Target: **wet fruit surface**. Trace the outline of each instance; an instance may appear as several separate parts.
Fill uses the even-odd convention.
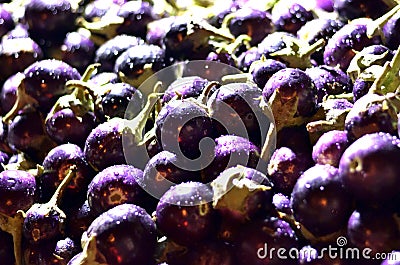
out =
[[[157,0],[149,1],[105,0],[7,0],[0,4],[0,265],[206,265],[386,265],[400,263],[400,50],[399,45],[400,5],[397,0],[316,0],[312,1],[274,0]],[[345,257],[358,252],[359,258]]]

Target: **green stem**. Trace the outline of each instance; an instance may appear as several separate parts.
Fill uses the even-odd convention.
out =
[[[12,235],[13,241],[15,261],[16,261],[16,265],[21,265],[23,264],[22,245],[21,247],[22,240],[22,236],[23,224],[25,217],[25,213],[22,211],[18,211],[12,218],[1,213],[0,214],[0,229]]]
[[[329,95],[325,96],[324,100],[333,99],[345,99],[349,101],[349,102],[353,102],[354,98],[354,97],[353,93],[341,93],[343,94],[333,95]]]
[[[252,39],[251,37],[245,34],[242,35],[239,35],[234,41],[234,42],[226,46],[225,50],[229,53],[229,54],[234,55],[236,50],[242,45],[245,44],[249,50],[250,46],[250,43]]]
[[[28,105],[34,106],[38,106],[39,105],[38,101],[29,95],[25,92],[25,87],[22,80],[17,89],[17,99],[11,110],[3,117],[3,122],[7,124],[17,115],[19,111]]]
[[[399,4],[400,4],[400,1],[398,0],[383,0],[384,4],[385,4],[390,8],[392,8]]]
[[[322,48],[323,48],[326,43],[324,39],[319,39],[318,41],[313,44],[309,45],[306,49],[302,50],[300,50],[301,52],[300,54],[301,58],[308,59],[309,59],[310,56],[318,50]]]
[[[198,102],[204,105],[206,105],[207,104],[207,100],[212,88],[218,85],[219,85],[219,83],[215,81],[212,81],[203,89],[202,93],[198,98]]]
[[[52,205],[57,205],[59,204],[61,199],[62,199],[63,193],[66,188],[72,180],[76,175],[76,166],[74,165],[72,166],[70,166],[70,167],[67,174],[62,181],[58,186],[56,190],[47,204]]]
[[[390,70],[390,62],[386,62],[383,67],[382,73],[377,77],[372,85],[369,90],[368,93],[373,94],[382,94],[382,82],[384,82],[384,79],[389,72]]]
[[[290,67],[304,69],[311,67],[310,56],[319,49],[321,49],[325,44],[325,40],[321,39],[315,43],[311,45],[307,43],[292,37],[284,36],[282,38],[286,45],[286,47],[270,54],[270,56],[278,56],[288,63]]]
[[[74,91],[78,89],[84,91],[86,90],[93,98],[93,100],[96,100],[99,95],[100,97],[100,91],[96,91],[89,83],[81,80],[68,80],[65,85],[67,89],[74,89]]]
[[[108,16],[104,17],[98,21],[93,22],[89,22],[87,21],[83,18],[79,18],[76,23],[80,26],[81,26],[87,29],[93,33],[104,35],[107,39],[111,39],[117,35],[117,30],[121,25],[124,21],[124,18],[115,15],[113,16]]]
[[[223,29],[227,29],[229,28],[229,24],[232,19],[236,17],[236,14],[234,13],[229,13],[229,14],[225,16],[221,24],[221,28]]]
[[[86,241],[83,247],[82,255],[78,259],[76,264],[85,265],[107,265],[105,257],[98,252],[97,249],[97,241],[95,236],[92,236]]]
[[[263,144],[260,156],[261,159],[267,163],[268,163],[274,151],[275,147],[276,129],[275,123],[271,122],[267,133],[266,136],[264,144]]]
[[[155,85],[154,92],[148,95],[147,101],[143,109],[142,109],[140,113],[131,120],[127,120],[125,127],[128,127],[132,132],[135,138],[137,144],[141,143],[143,139],[143,131],[145,127],[148,118],[153,108],[159,99],[159,95],[160,96],[164,94],[157,92],[161,90],[162,84],[163,83],[159,82]]]
[[[252,75],[248,73],[240,73],[242,74],[238,74],[226,75],[221,78],[221,80],[223,85],[233,83],[245,83],[253,80]]]
[[[400,84],[400,78],[399,74],[400,68],[400,46],[396,52],[391,62],[387,62],[383,67],[383,70],[381,74],[374,82],[369,92],[370,93],[385,94],[391,92],[395,92],[398,88]]]
[[[193,24],[197,26],[198,25],[199,25],[201,29],[205,30],[210,37],[218,38],[223,40],[226,41],[234,42],[235,38],[230,32],[230,31],[224,28],[217,28],[207,23],[205,23],[202,21],[193,21]]]
[[[92,75],[101,65],[100,63],[95,63],[90,65],[86,68],[86,69],[83,75],[82,76],[81,80],[85,82],[89,81]]]
[[[367,35],[370,39],[371,38],[375,36],[381,36],[382,34],[381,29],[399,10],[400,12],[400,5],[396,5],[389,11],[385,14],[379,18],[373,21],[369,24],[367,26]]]

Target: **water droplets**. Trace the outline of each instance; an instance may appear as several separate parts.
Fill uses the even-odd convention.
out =
[[[16,179],[10,178],[8,180],[7,178],[7,183],[8,187],[12,188],[13,186],[14,188],[17,183]]]

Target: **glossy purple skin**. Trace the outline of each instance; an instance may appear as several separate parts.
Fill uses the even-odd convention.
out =
[[[151,69],[156,72],[162,69],[165,65],[165,50],[155,45],[142,44],[144,45],[137,45],[129,48],[125,51],[116,59],[114,68],[114,72],[127,78],[135,80],[140,77],[143,72],[143,69],[146,64],[151,64]]]
[[[342,180],[339,176],[338,169],[329,165],[315,165],[307,170],[301,175],[293,189],[291,196],[291,204],[296,221],[300,222],[303,226],[315,236],[325,236],[338,231],[346,227],[347,221],[352,211],[352,198],[350,193],[346,192]]]
[[[113,11],[116,15],[117,13],[120,5],[112,1],[104,0],[96,0],[91,2],[86,5],[83,13],[83,17],[88,21],[94,21],[102,17],[107,13],[108,16]]]
[[[100,171],[110,166],[120,164],[126,164],[122,143],[122,137],[124,126],[124,122],[119,118],[114,118],[110,120],[101,124],[94,128],[87,138],[85,144],[84,150],[85,154],[87,160],[90,164],[95,170]]]
[[[2,38],[3,40],[5,39],[24,38],[28,38],[29,36],[28,28],[25,24],[19,23],[17,24],[16,24],[14,28],[6,33]]]
[[[86,194],[87,186],[95,175],[95,173],[86,160],[85,155],[80,147],[74,144],[69,143],[60,145],[54,148],[48,153],[43,162],[44,173],[37,178],[38,188],[40,195],[40,200],[43,202],[47,202],[51,197],[64,178],[66,177],[69,172],[70,168],[75,167],[74,171],[75,175],[64,191],[64,196],[69,199],[63,201],[64,205],[83,198],[83,202]]]
[[[297,154],[304,154],[310,157],[310,162],[312,162],[311,154],[312,150],[312,145],[310,139],[309,134],[305,126],[298,126],[286,127],[277,133],[277,148],[284,147],[288,147]]]
[[[10,158],[10,155],[2,151],[0,151],[0,169],[2,171],[4,170],[3,166],[1,164],[6,165],[8,162]]]
[[[6,33],[13,29],[15,25],[12,17],[11,13],[6,10],[3,5],[4,4],[0,4],[0,37],[4,36]]]
[[[260,59],[262,55],[259,52],[257,47],[251,47],[251,48],[243,52],[238,56],[237,63],[238,68],[244,72],[248,72],[249,69],[252,63]]]
[[[28,37],[29,38],[7,39],[2,41],[0,48],[0,60],[1,68],[0,66],[1,73],[0,77],[3,79],[10,77],[10,76],[23,71],[32,64],[37,61],[43,59],[43,54],[42,50],[37,43]]]
[[[148,25],[146,36],[146,42],[149,44],[157,45],[161,47],[163,46],[163,40],[166,34],[169,30],[176,18],[176,17],[172,16],[171,17],[167,17],[161,18],[152,22]]]
[[[339,165],[340,159],[342,155],[346,149],[350,144],[347,135],[346,131],[333,130],[323,134],[316,143],[313,148],[312,156],[315,163],[320,164],[328,164],[333,166],[337,168]]]
[[[265,61],[255,66],[250,73],[252,76],[254,81],[260,89],[263,89],[266,83],[272,75],[279,71],[280,70],[286,68],[286,65],[283,63],[273,59],[266,59]]]
[[[366,34],[367,28],[365,22],[358,23],[352,23],[344,25],[341,29],[336,32],[327,43],[325,47],[324,54],[324,63],[329,66],[333,66],[334,67],[338,65],[344,72],[349,65],[351,60],[355,55],[357,51],[361,51],[364,47],[375,44],[379,44],[381,42],[380,37],[374,37],[369,39]]]
[[[364,58],[368,58],[368,56],[373,55],[384,55],[383,57],[378,60],[379,59],[375,59],[373,64],[383,66],[386,62],[390,62],[394,56],[394,52],[385,46],[383,45],[371,45],[364,48],[359,52],[357,53],[360,55]],[[359,66],[360,70],[363,71],[366,67],[364,66]]]
[[[384,44],[389,48],[395,50],[399,47],[400,43],[400,38],[398,34],[400,30],[400,14],[397,13],[383,26],[382,30],[384,38]]]
[[[144,41],[140,38],[123,34],[122,35],[118,35],[102,44],[96,51],[95,54],[94,62],[102,64],[98,69],[99,72],[113,72],[114,68],[115,62],[120,55],[129,48],[144,43]]]
[[[96,85],[103,85],[109,83],[116,83],[120,81],[118,76],[116,73],[112,72],[102,72],[92,76],[90,80],[87,82],[89,82]]]
[[[352,20],[357,18],[366,17],[370,18],[375,19],[381,16],[391,9],[385,4],[385,1],[381,0],[370,1],[364,0],[334,0],[334,11],[336,11],[342,19],[348,20]]]
[[[361,53],[365,54],[380,55],[385,54],[383,53],[388,52],[387,56],[382,59],[384,61],[390,61],[392,58],[394,54],[392,50],[391,50],[386,46],[379,44],[377,45],[371,45],[366,47],[361,50]],[[384,63],[383,61],[383,63],[379,63],[380,65],[382,64],[383,66]]]
[[[332,108],[335,109],[341,110],[350,109],[355,105],[346,99],[335,99],[334,103],[332,104]]]
[[[260,149],[252,143],[247,139],[239,136],[229,135],[225,135],[219,137],[215,139],[214,157],[211,163],[206,167],[202,171],[202,182],[207,183],[212,181],[219,176],[221,172],[228,168],[232,166],[240,165],[252,168],[257,168],[260,158]]]
[[[294,34],[305,24],[309,21],[313,20],[314,16],[312,12],[305,9],[301,4],[297,3],[293,3],[288,7],[280,8],[276,8],[272,9],[272,20],[275,27],[276,31],[283,31],[288,32]]]
[[[273,186],[273,185],[268,177],[262,172],[253,168],[246,167],[242,167],[243,171],[243,173],[247,179],[251,180],[259,184],[266,186]]]
[[[57,241],[56,246],[54,252],[54,254],[62,258],[66,262],[67,262],[75,255],[79,252],[80,246],[75,243],[72,239],[67,237],[67,238]]]
[[[81,78],[81,76],[77,69],[62,61],[54,59],[47,59],[38,61],[27,67],[24,71],[25,77],[22,82],[25,87],[25,92],[37,100],[42,110],[47,112],[53,105],[59,97],[67,93],[65,86],[65,83],[70,80],[76,80]]]
[[[233,17],[229,22],[227,26],[232,35],[237,36],[245,34],[251,37],[250,44],[253,46],[258,44],[262,40],[269,34],[273,32],[274,28],[270,12],[258,10],[246,7],[243,7],[232,13]]]
[[[267,127],[271,121],[265,114],[263,114],[259,106],[262,93],[261,89],[256,86],[243,83],[237,83],[235,84],[223,85],[209,98],[207,104],[211,110],[211,116],[215,124],[216,132],[217,134],[222,135],[231,134],[241,136],[250,140],[254,144],[260,148],[263,144],[264,139],[262,134],[267,131]],[[226,119],[227,115],[231,118]]]
[[[291,215],[293,214],[290,203],[290,197],[281,193],[275,193],[273,197],[273,201],[272,201],[275,207],[278,211],[286,214]]]
[[[287,265],[297,264],[296,260],[285,259],[284,262],[275,255],[271,258],[269,258],[269,254],[265,253],[266,257],[262,258],[258,257],[257,253],[260,248],[264,248],[265,244],[267,244],[267,250],[273,248],[277,249],[281,248],[290,249],[299,247],[298,239],[295,233],[288,223],[285,221],[272,217],[272,218],[250,222],[241,227],[238,231],[239,234],[236,240],[234,250],[235,255],[239,264],[266,265],[289,264]],[[260,255],[264,255],[264,251],[260,251]]]
[[[156,155],[160,152],[163,151],[162,147],[158,141],[157,142],[156,136],[152,136],[146,143],[146,150],[149,157],[150,158],[154,157]]]
[[[44,214],[48,208],[45,208],[44,204],[35,204],[26,212],[26,216],[23,223],[23,235],[25,239],[29,241],[29,243],[34,245],[39,244],[43,242],[51,240],[56,239],[63,235],[64,231],[64,224],[66,220],[66,217],[61,215],[60,212],[54,211],[50,211],[49,214]]]
[[[400,169],[398,165],[400,164],[400,140],[390,134],[384,133],[371,133],[363,136],[350,145],[343,154],[340,160],[339,169],[340,175],[344,183],[347,190],[362,204],[369,204],[389,202],[400,192],[400,181],[398,177],[400,173]]]
[[[308,42],[309,44],[313,44],[319,40],[324,39],[327,43],[331,37],[341,28],[346,24],[342,21],[337,19],[321,18],[317,18],[309,21],[297,31],[297,37]],[[315,52],[311,55],[311,58],[317,61],[319,65],[323,65],[323,48]]]
[[[168,190],[171,185],[191,181],[200,181],[200,171],[193,171],[182,168],[177,163],[177,156],[169,151],[161,151],[150,159],[146,166],[144,170],[143,176],[143,180],[147,188],[158,192],[152,195],[162,195]],[[173,183],[169,183],[169,181]]]
[[[350,78],[345,72],[340,69],[329,66],[323,65],[318,67],[307,68],[305,71],[310,77],[315,85],[317,92],[317,102],[320,103],[323,101],[324,96],[331,95],[336,95],[344,93],[350,93],[354,87]]]
[[[389,257],[382,262],[381,265],[399,265],[400,263],[400,251],[397,251],[395,250],[391,252]]]
[[[56,246],[56,240],[50,240],[48,241],[42,242],[39,244],[31,244],[30,245],[28,241],[23,247],[23,264],[28,265],[34,265],[38,264],[45,265],[53,265],[55,264],[64,265],[67,263],[64,263],[54,255],[54,250]]]
[[[188,246],[198,245],[203,241],[211,237],[216,230],[217,222],[216,216],[211,204],[211,200],[213,195],[210,187],[198,182],[185,182],[172,187],[161,197],[156,209],[156,220],[157,228],[171,240],[181,245]]]
[[[177,18],[172,24],[163,39],[163,45],[165,48],[167,58],[172,61],[175,60],[204,60],[207,56],[213,49],[208,43],[204,44],[205,40],[203,36],[202,38],[203,33],[197,34],[197,32],[201,32],[199,27],[197,25],[186,19],[181,17],[177,17]],[[188,34],[193,34],[191,35],[196,37],[188,37]],[[197,42],[201,42],[203,45],[199,46]],[[195,48],[195,45],[200,47]],[[196,25],[194,28],[193,25]]]
[[[292,34],[287,32],[276,31],[267,35],[257,46],[258,51],[258,55],[259,53],[261,58],[261,55],[267,56],[265,57],[268,58],[277,59],[275,58],[277,57],[273,58],[269,55],[286,47],[286,45],[284,41],[283,40],[284,37],[296,37]]]
[[[72,209],[73,210],[67,209],[66,213],[68,217],[69,216],[73,216],[75,218],[67,218],[66,227],[66,235],[79,242],[83,233],[84,233],[93,221],[97,216],[93,212],[89,205],[87,200],[85,200],[85,202],[79,207]]]
[[[219,28],[222,26],[224,18],[229,14],[230,14],[238,10],[241,6],[239,2],[235,1],[227,1],[226,5],[215,6],[213,9],[214,11],[214,15],[208,18],[207,21],[213,26]]]
[[[144,105],[144,100],[141,92],[134,87],[126,83],[118,82],[105,85],[104,89],[109,91],[102,96],[101,105],[103,113],[107,116],[111,118],[116,117],[131,119],[135,117],[142,109]]]
[[[144,1],[129,1],[123,4],[122,4],[117,14],[117,16],[124,18],[124,22],[118,27],[117,32],[118,35],[123,34],[131,35],[140,37],[144,39],[146,38],[147,28],[148,23],[152,22],[158,18],[156,14],[155,14],[153,10],[153,6],[149,3]]]
[[[361,210],[357,210],[353,212],[348,221],[347,230],[347,235],[350,242],[357,247],[361,249],[368,247],[371,251],[371,256],[377,253],[387,253],[400,247],[400,233],[395,219],[391,213],[386,212],[373,209],[365,209]]]
[[[30,109],[26,109],[19,113],[11,122],[8,128],[7,141],[14,150],[18,150],[26,153],[36,159],[45,158],[41,155],[45,155],[56,145],[51,142],[48,136],[43,127],[44,120],[41,113],[39,111]]]
[[[381,132],[389,133],[393,135],[397,135],[397,117],[392,114],[390,109],[382,102],[370,102],[367,107],[364,107],[361,101],[365,102],[368,98],[365,96],[356,102],[350,112],[347,114],[345,122],[345,130],[347,131],[349,140],[354,141],[365,135],[370,133]]]
[[[178,79],[169,85],[165,91],[163,96],[162,98],[162,102],[165,103],[169,102],[171,99],[177,95],[177,93],[182,96],[180,97],[183,99],[193,97],[195,98],[198,97],[206,86],[209,81],[203,78],[197,76],[185,77]]]
[[[135,204],[142,207],[146,207],[146,199],[148,199],[148,195],[145,190],[143,190],[139,183],[143,177],[143,171],[130,165],[114,165],[116,166],[111,166],[99,172],[92,180],[88,186],[87,193],[87,197],[89,205],[94,214],[100,214],[120,204],[129,203]]]
[[[70,108],[66,108],[59,111],[46,120],[45,124],[47,133],[53,140],[59,144],[71,143],[76,144],[83,147],[84,144],[87,137],[97,124],[95,115],[93,113],[89,112],[85,114],[81,117],[77,117],[74,113]]]
[[[298,102],[297,113],[299,116],[306,117],[313,115],[316,109],[316,91],[315,86],[312,80],[307,73],[299,69],[295,68],[287,68],[280,70],[273,75],[267,82],[263,90],[263,98],[266,103],[275,91],[280,94],[280,97],[285,100],[290,100],[296,97]]]
[[[112,264],[128,265],[135,264],[152,264],[155,253],[157,240],[157,235],[156,226],[150,215],[141,207],[131,204],[122,204],[115,207],[102,214],[94,220],[87,230],[87,237],[96,236],[97,251],[105,257],[107,263]],[[110,240],[110,238],[115,238],[115,240]]]
[[[172,101],[164,106],[159,113],[155,121],[157,141],[162,145],[163,149],[177,154],[179,160],[183,156],[189,159],[195,159],[200,157],[201,153],[199,145],[201,140],[204,138],[212,137],[213,133],[213,128],[211,120],[206,111],[201,107],[189,101],[182,101]]]
[[[221,203],[219,199],[214,201],[214,205],[216,205],[216,209],[219,214],[226,223],[231,223],[232,225],[243,224],[251,220],[261,219],[276,215],[275,207],[273,204],[274,185],[269,180],[263,173],[258,170],[242,167],[247,170],[240,172],[236,171],[232,177],[231,172],[232,167],[228,168],[219,175],[215,181],[217,185],[221,183],[218,179],[229,177],[235,179],[236,179],[225,191],[224,197]],[[244,185],[243,196],[237,196],[236,192],[230,193],[231,189],[238,189],[242,188],[242,183],[248,183]],[[256,190],[252,190],[251,185],[259,185],[262,181],[266,189],[256,188]],[[236,204],[240,205],[240,207],[229,205],[229,200],[235,200]],[[248,179],[253,180],[250,182],[243,182],[243,174]],[[221,193],[221,187],[216,189]],[[241,185],[237,183],[241,181]],[[240,169],[237,166],[236,169]]]
[[[353,92],[352,90],[354,102],[355,101],[359,99],[368,93],[369,89],[372,87],[373,83],[373,81],[366,81],[360,78],[358,78],[354,81],[353,88]]]
[[[68,32],[61,47],[61,60],[67,63],[76,68],[79,72],[83,74],[88,65],[93,61],[95,55],[96,47],[93,41],[88,37],[78,32]]]
[[[15,150],[9,146],[8,141],[8,136],[7,138],[8,132],[8,125],[1,120],[0,121],[0,151],[2,151],[8,153],[14,153]]]
[[[286,147],[282,147],[275,150],[269,162],[268,167],[268,175],[270,179],[274,185],[274,190],[286,194],[290,194],[295,186],[297,180],[309,166],[307,160],[303,159],[303,157],[295,154],[292,150]]]
[[[236,63],[231,54],[227,52],[222,51],[218,53],[214,52],[210,52],[206,58],[205,60],[209,61],[213,61],[222,63],[235,67],[236,65]]]
[[[316,7],[317,7],[328,12],[330,12],[334,11],[333,7],[334,1],[335,0],[316,0]]]
[[[4,232],[0,230],[0,258],[3,264],[7,265],[11,265],[15,264],[15,260],[13,248],[13,240],[12,235],[6,232]]]
[[[28,2],[25,8],[25,13],[24,17],[29,27],[29,31],[33,38],[63,39],[66,33],[74,30],[76,26],[75,23],[70,23],[77,18],[77,12],[73,10],[71,3],[66,0],[33,0]]]
[[[0,173],[0,199],[3,203],[0,207],[1,213],[11,216],[15,215],[18,210],[26,211],[32,206],[35,201],[36,197],[36,182],[35,177],[31,174],[25,171],[19,170],[7,170]]]
[[[20,72],[11,76],[4,82],[0,92],[0,101],[1,111],[4,115],[5,114],[11,110],[14,105],[17,98],[17,90],[18,86],[24,77],[24,76],[25,75]]]

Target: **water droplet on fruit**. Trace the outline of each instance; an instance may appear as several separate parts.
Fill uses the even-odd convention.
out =
[[[16,183],[16,180],[14,179],[8,179],[7,181],[8,185],[9,183],[11,187],[14,187]]]

